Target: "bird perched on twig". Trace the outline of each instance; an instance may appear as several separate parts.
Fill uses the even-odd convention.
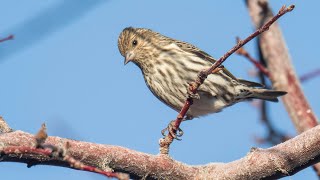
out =
[[[149,29],[128,27],[123,30],[120,35],[118,41],[118,47],[121,55],[125,57],[124,65],[131,61],[138,66],[141,70],[148,87],[157,98],[178,112],[182,108],[186,99],[188,83],[194,81],[201,70],[210,68],[215,61],[211,56],[198,48],[188,43],[170,38],[162,35]],[[256,98],[276,102],[278,101],[277,97],[286,94],[286,92],[273,90],[264,89],[261,84],[236,78],[227,69],[223,68],[215,74],[210,74],[204,82],[199,88],[197,92],[197,96],[194,100],[192,105],[187,113],[187,118],[189,119],[221,111],[224,108],[239,102]]]

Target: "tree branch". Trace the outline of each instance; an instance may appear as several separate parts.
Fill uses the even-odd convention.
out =
[[[267,63],[267,68],[271,72],[270,78],[273,84],[276,89],[286,90],[288,94],[282,98],[283,102],[296,129],[300,133],[317,125],[318,120],[313,112],[306,99],[301,88],[299,79],[296,74],[292,64],[290,56],[286,46],[285,42],[278,24],[273,25],[275,26],[270,27],[270,30],[260,36],[260,45],[262,54]],[[272,12],[268,5],[268,0],[247,0],[247,4],[249,9],[250,15],[256,27],[258,27],[262,24],[269,20],[272,16]],[[314,165],[319,177],[320,174],[320,164]]]
[[[242,40],[239,39],[237,45],[235,46],[227,52],[214,63],[210,68],[203,71],[199,72],[197,79],[189,85],[189,93],[188,97],[185,102],[185,103],[174,122],[173,127],[173,132],[169,131],[168,135],[161,139],[160,140],[159,145],[160,143],[160,152],[163,154],[168,154],[170,145],[173,141],[174,137],[174,135],[177,131],[191,105],[193,104],[193,100],[192,95],[195,95],[198,89],[207,77],[209,75],[216,72],[216,71],[222,64],[227,58],[239,49],[244,45],[262,33],[268,30],[272,24],[282,16],[288,12],[290,12],[294,9],[294,5],[290,5],[289,7],[283,6],[282,7],[277,14],[266,22],[263,26],[259,28],[253,33],[249,36],[246,39]]]
[[[117,172],[122,172],[129,173],[131,178],[166,179],[259,179],[276,178],[291,175],[315,163],[320,161],[320,126],[317,126],[288,141],[268,149],[259,149],[253,148],[250,153],[243,158],[229,163],[211,163],[206,165],[196,166],[187,165],[172,159],[166,155],[152,155],[117,146],[96,144],[55,137],[48,137],[46,143],[50,144],[57,147],[62,147],[67,141],[69,144],[68,152],[74,159],[81,160],[81,163],[104,170],[110,170],[110,168]],[[57,158],[35,153],[31,151],[6,151],[11,148],[34,147],[36,143],[33,135],[20,131],[8,133],[0,134],[0,161],[7,162],[17,162],[26,163],[30,166],[37,165],[51,165],[71,168],[69,164],[62,160]]]
[[[267,68],[263,66],[265,65],[263,65],[257,60],[252,57],[244,48],[245,47],[242,47],[240,48],[235,52],[239,55],[243,56],[247,59],[262,73],[266,76],[269,77],[270,75],[270,73]],[[237,43],[240,40],[237,36]]]

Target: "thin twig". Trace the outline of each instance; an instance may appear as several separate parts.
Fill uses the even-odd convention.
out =
[[[300,77],[300,81],[303,82],[304,82],[318,76],[320,76],[320,69],[316,69],[316,70],[309,72],[301,76]]]
[[[282,7],[279,11],[277,15],[276,15],[260,28],[253,33],[245,39],[243,41],[241,40],[231,49],[225,54],[208,69],[200,72],[198,75],[197,79],[189,85],[189,89],[191,93],[196,94],[197,91],[199,87],[204,81],[210,73],[211,74],[216,68],[220,67],[223,62],[232,54],[248,42],[262,33],[268,30],[271,25],[278,19],[283,15],[293,10],[294,9],[294,5],[290,5],[289,7],[283,6]],[[175,134],[178,128],[179,129],[181,123],[186,114],[193,102],[193,98],[189,95],[185,102],[184,106],[183,107],[179,113],[175,121],[173,129]],[[167,133],[169,134],[160,140],[159,145],[160,143],[160,153],[164,154],[168,154],[170,145],[173,141],[174,137],[171,133]]]
[[[239,55],[243,56],[247,59],[261,72],[262,72],[265,76],[270,77],[270,73],[268,69],[261,63],[250,55],[250,53],[243,48],[245,47],[241,47],[235,52]],[[301,82],[304,82],[309,80],[318,76],[320,76],[320,68],[304,74],[299,78]],[[239,41],[238,37],[237,36],[237,41]],[[262,60],[261,58],[260,61]]]
[[[110,171],[110,172],[102,170],[98,168],[91,166],[85,165],[85,164],[69,155],[68,150],[70,148],[70,144],[67,142],[65,146],[66,147],[58,147],[54,145],[50,144],[46,144],[45,142],[48,136],[46,131],[46,127],[45,124],[42,124],[41,128],[38,132],[34,137],[36,143],[36,147],[22,146],[9,146],[1,149],[1,153],[5,154],[6,155],[19,154],[23,155],[24,154],[34,154],[41,155],[52,158],[56,160],[61,160],[69,164],[70,167],[75,169],[92,172],[100,174],[110,178],[115,178],[123,180],[125,180],[129,179],[129,175],[122,173],[118,173]],[[29,163],[28,166],[29,167],[33,166],[35,164]]]
[[[13,35],[9,35],[8,37],[0,39],[0,43],[8,40],[13,40],[14,36]]]
[[[245,57],[252,63],[256,66],[255,67],[265,75],[268,77],[270,77],[270,75],[268,69],[258,61],[251,56],[250,53],[247,52],[244,48],[245,47],[242,47],[240,48],[235,52],[239,55],[241,55]],[[237,36],[237,43],[240,40]]]

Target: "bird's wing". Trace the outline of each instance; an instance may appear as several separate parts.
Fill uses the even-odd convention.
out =
[[[242,79],[238,79],[239,82],[248,86],[249,87],[263,87],[261,88],[266,87],[262,84],[258,83],[250,81],[249,81]]]
[[[183,50],[185,51],[193,54],[204,60],[211,62],[212,64],[216,62],[217,61],[208,54],[195,46],[192,45],[186,42],[175,40],[173,40],[174,43]],[[236,80],[238,80],[235,76],[230,73],[226,68],[223,68],[222,71],[227,75],[233,79]]]

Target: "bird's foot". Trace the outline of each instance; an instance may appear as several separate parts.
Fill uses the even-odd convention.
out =
[[[178,127],[177,129],[175,125],[176,120],[172,120],[165,129],[164,128],[161,132],[163,136],[166,136],[166,132],[167,130],[169,135],[170,134],[173,138],[177,140],[182,140],[178,138],[181,137],[183,134],[184,133],[181,128]]]
[[[193,99],[200,99],[200,96],[197,92],[196,94],[192,93],[188,93],[188,97],[192,98]]]

